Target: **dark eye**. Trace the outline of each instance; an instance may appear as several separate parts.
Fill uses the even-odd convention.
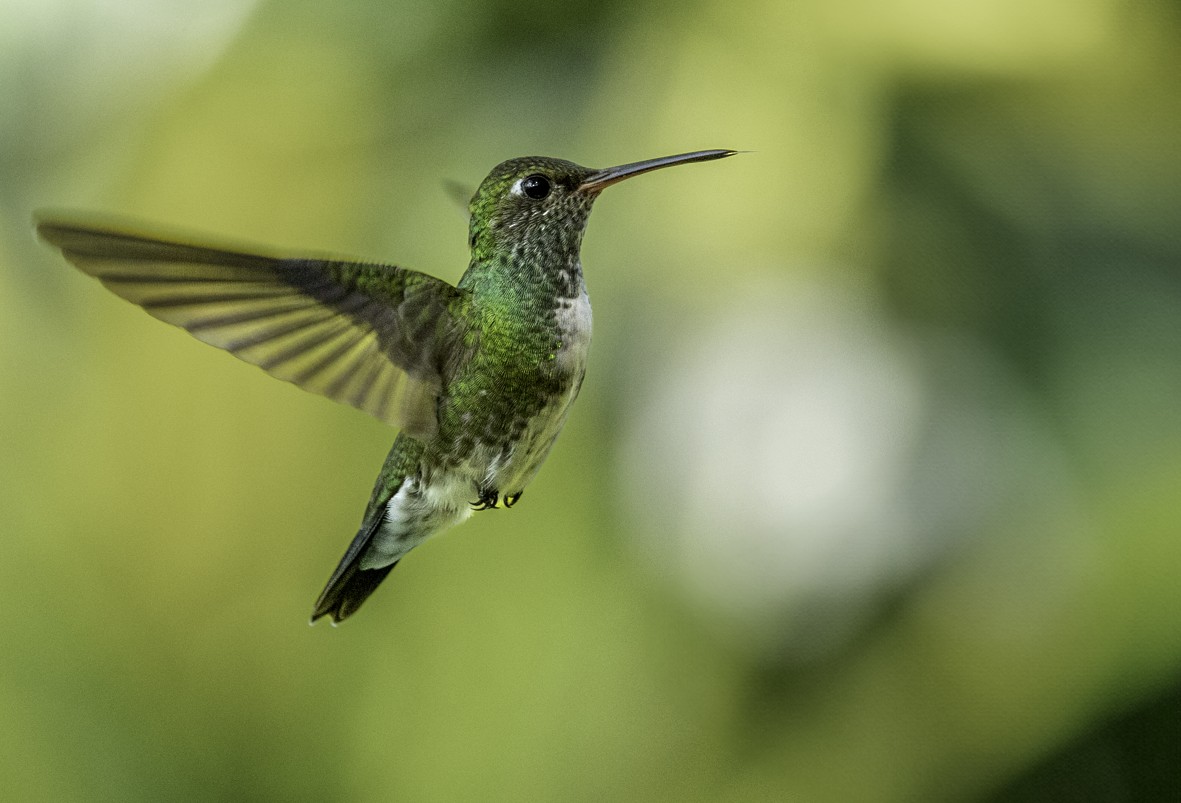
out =
[[[523,193],[528,197],[535,200],[541,200],[548,196],[551,190],[551,185],[549,180],[545,176],[538,174],[534,174],[523,179],[520,186]]]

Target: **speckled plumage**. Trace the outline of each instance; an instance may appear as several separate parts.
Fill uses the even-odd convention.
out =
[[[471,262],[457,287],[414,271],[384,265],[263,255],[138,234],[64,214],[40,214],[37,231],[79,268],[159,318],[303,388],[358,407],[402,428],[378,477],[359,530],[314,607],[312,620],[328,615],[337,623],[353,613],[408,551],[438,531],[465,520],[474,509],[514,505],[545,460],[582,385],[591,337],[591,312],[578,253],[588,216],[599,191],[617,181],[662,167],[730,156],[733,151],[704,151],[597,170],[542,156],[513,159],[498,165],[483,182],[470,203]]]
[[[528,157],[502,163],[485,180],[470,204],[470,242],[474,258],[457,286],[463,292],[454,302],[452,317],[460,323],[453,355],[442,372],[444,389],[438,404],[438,431],[429,441],[399,434],[378,480],[356,540],[369,544],[353,560],[343,559],[313,615],[331,614],[338,620],[350,614],[357,589],[371,589],[371,572],[388,573],[402,556],[437,531],[467,519],[475,502],[494,508],[506,499],[515,502],[538,471],[562,427],[584,378],[591,334],[591,313],[578,252],[594,196],[577,189],[593,171],[561,160]],[[539,203],[511,191],[517,181],[537,173],[551,179],[551,196]]]

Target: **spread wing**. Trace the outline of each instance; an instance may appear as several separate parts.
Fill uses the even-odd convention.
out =
[[[66,216],[45,213],[38,216],[37,229],[42,238],[60,249],[70,262],[120,296],[140,306],[156,318],[181,327],[197,337],[302,388],[357,407],[418,437],[430,435],[437,429],[436,402],[442,384],[441,369],[457,326],[449,308],[461,292],[444,281],[417,272],[386,265],[327,260],[272,257],[155,238],[75,221]]]

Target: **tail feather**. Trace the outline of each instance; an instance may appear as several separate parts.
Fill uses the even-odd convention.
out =
[[[382,567],[367,569],[361,567],[362,559],[382,522],[382,516],[373,516],[357,533],[316,602],[311,618],[311,624],[326,615],[331,616],[333,623],[339,623],[354,613],[373,592],[395,566],[397,561]]]
[[[361,569],[359,556],[334,576],[321,594],[315,605],[311,618],[312,623],[325,616],[330,616],[333,623],[338,623],[352,615],[373,592],[396,565],[397,561],[387,566],[375,569]]]

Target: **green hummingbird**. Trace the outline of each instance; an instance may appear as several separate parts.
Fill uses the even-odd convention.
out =
[[[353,614],[409,551],[438,531],[464,521],[475,510],[514,506],[538,471],[561,430],[584,379],[593,322],[579,253],[591,206],[602,189],[630,177],[669,166],[729,157],[735,150],[703,150],[596,170],[546,156],[518,158],[500,163],[483,181],[469,203],[471,261],[457,286],[419,272],[387,265],[256,253],[161,238],[48,211],[37,215],[37,233],[80,269],[156,317],[300,387],[365,411],[401,429],[378,476],[359,530],[314,605],[311,622],[328,615],[336,624]]]

